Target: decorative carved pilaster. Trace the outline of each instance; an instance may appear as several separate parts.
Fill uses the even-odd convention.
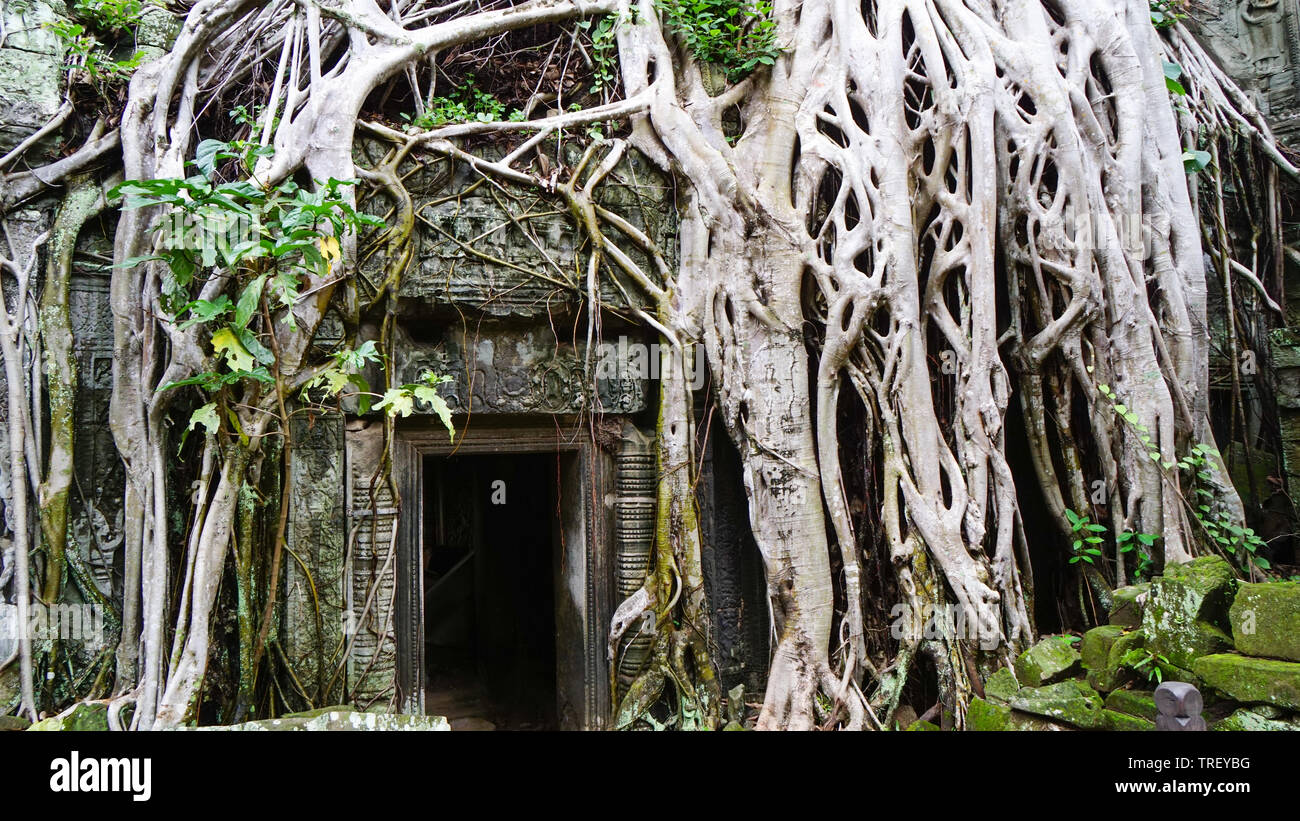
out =
[[[616,493],[614,506],[615,558],[616,601],[623,602],[641,589],[651,568],[655,530],[655,496],[657,473],[654,439],[627,422],[616,458]],[[619,641],[616,658],[617,682],[617,697],[621,697],[645,665],[652,648],[654,633],[653,614],[628,628]]]
[[[394,696],[397,661],[397,645],[394,627],[394,608],[397,591],[397,558],[395,552],[398,530],[398,511],[392,488],[377,469],[383,452],[383,423],[375,422],[349,430],[347,487],[348,539],[345,627],[351,647],[347,665],[348,688],[354,703],[365,708],[376,702],[385,702]]]

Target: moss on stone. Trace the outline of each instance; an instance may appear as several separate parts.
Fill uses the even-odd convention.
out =
[[[1007,703],[1021,687],[1010,668],[1001,668],[986,680],[984,684],[984,690],[985,698],[994,702]]]
[[[1243,654],[1269,657],[1300,662],[1300,582],[1278,582],[1240,585],[1229,613],[1233,638],[1237,649]]]
[[[1153,722],[1158,714],[1153,692],[1142,690],[1130,690],[1122,689],[1111,692],[1105,699],[1105,705],[1106,709],[1145,719]]]
[[[1069,680],[1041,687],[1023,687],[1010,702],[1011,708],[1087,729],[1106,729],[1108,718],[1103,715],[1103,702],[1096,692],[1084,682],[1076,680]]]
[[[1231,636],[1227,634],[1227,611],[1236,583],[1231,566],[1220,557],[1202,557],[1187,563],[1168,566],[1163,576],[1153,580],[1144,608],[1142,624],[1147,637],[1147,647],[1180,668],[1191,669],[1193,660],[1203,656],[1224,652],[1233,648]]]
[[[1280,720],[1262,715],[1256,710],[1244,708],[1235,711],[1230,715],[1216,723],[1211,729],[1215,731],[1300,731],[1300,720],[1293,718],[1289,720]]]
[[[1152,731],[1156,728],[1154,722],[1149,720],[1122,712],[1103,709],[1100,714],[1098,730],[1132,732],[1139,731]]]
[[[1233,654],[1214,654],[1197,659],[1193,666],[1193,672],[1209,686],[1231,699],[1245,703],[1260,702],[1300,711],[1300,663],[1257,658]]]
[[[1112,625],[1128,628],[1135,628],[1141,625],[1142,617],[1142,605],[1139,600],[1144,600],[1150,588],[1150,583],[1143,583],[1119,588],[1112,592],[1112,601],[1108,616],[1108,622]]]
[[[107,703],[79,703],[57,716],[48,718],[31,725],[29,731],[108,731]]]
[[[1048,720],[1014,710],[1004,705],[992,703],[980,698],[974,698],[968,709],[966,719],[966,729],[973,731],[1057,731],[1069,729]]]
[[[1048,636],[1032,646],[1019,656],[1015,664],[1015,677],[1023,686],[1038,686],[1059,681],[1075,674],[1080,668],[1081,656],[1074,647],[1069,636]]]

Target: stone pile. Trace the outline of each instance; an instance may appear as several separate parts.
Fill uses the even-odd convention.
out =
[[[1191,683],[1205,695],[1204,717],[1210,730],[1300,730],[1300,582],[1241,583],[1228,563],[1219,557],[1205,557],[1172,567],[1149,583],[1115,590],[1107,623],[1082,636],[1047,636],[1024,652],[1011,669],[1001,669],[984,683],[984,697],[972,700],[966,724],[972,730],[1150,730],[1155,728],[1154,680],[1146,671],[1159,664],[1163,679]]]

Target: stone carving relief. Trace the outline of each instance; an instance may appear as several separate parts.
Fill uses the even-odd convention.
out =
[[[450,182],[428,180],[428,187],[441,193],[417,208],[418,258],[405,275],[400,288],[401,297],[425,299],[472,309],[493,316],[539,317],[576,307],[586,287],[587,239],[575,228],[562,203],[530,191],[512,201],[485,184],[469,169],[460,167]],[[598,190],[597,200],[652,237],[670,258],[677,248],[670,187],[639,154],[630,154]],[[605,275],[600,286],[600,300],[609,305],[626,306],[628,296]],[[654,272],[654,267],[640,249],[620,241],[624,251],[647,271]],[[420,191],[422,180],[435,172],[416,170],[408,184],[412,191]],[[636,287],[624,282],[627,295],[640,302]],[[461,196],[447,197],[446,192],[464,190]]]
[[[1296,0],[1217,0],[1207,9],[1197,9],[1193,16],[1197,34],[1227,73],[1248,92],[1269,121],[1276,135],[1293,146],[1300,137],[1300,39],[1300,6]]]
[[[634,413],[646,407],[646,380],[628,363],[606,368],[608,376],[596,375],[596,363],[586,363],[585,346],[557,342],[550,328],[480,328],[477,338],[466,338],[459,329],[448,329],[435,344],[416,342],[400,331],[396,344],[396,371],[398,383],[417,382],[425,371],[453,376],[453,381],[442,386],[440,392],[455,412],[528,414],[533,413],[562,414],[592,411],[603,413]],[[589,367],[596,380],[594,392]],[[417,412],[429,412],[418,405]]]

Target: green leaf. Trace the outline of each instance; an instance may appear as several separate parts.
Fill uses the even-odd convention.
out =
[[[202,141],[196,149],[196,155],[193,163],[203,174],[204,178],[211,179],[215,171],[216,162],[223,154],[229,156],[229,144],[220,140],[208,139]]]
[[[249,371],[254,365],[254,358],[245,347],[231,328],[225,328],[215,333],[212,338],[214,353],[224,355],[228,364],[233,371]]]
[[[193,411],[186,431],[194,429],[198,426],[202,426],[208,434],[215,434],[220,426],[215,402],[210,402]]]
[[[256,335],[246,328],[237,328],[236,333],[241,343],[257,361],[265,365],[272,365],[275,361],[275,357],[273,352],[260,342]]]
[[[413,395],[404,388],[391,388],[386,391],[379,402],[373,405],[373,410],[385,409],[390,417],[399,415],[404,417],[409,416],[413,409]]]
[[[1185,151],[1182,156],[1184,163],[1186,173],[1196,173],[1202,170],[1208,166],[1213,158],[1210,152],[1202,150],[1194,150],[1190,151]]]
[[[245,328],[251,319],[257,312],[260,302],[262,292],[266,279],[266,273],[256,277],[248,283],[240,294],[236,305],[234,323],[237,328]]]
[[[436,389],[430,386],[421,386],[415,388],[413,392],[415,397],[422,401],[427,402],[449,432],[449,438],[454,441],[455,430],[452,423],[450,407],[442,397],[436,393]]]

